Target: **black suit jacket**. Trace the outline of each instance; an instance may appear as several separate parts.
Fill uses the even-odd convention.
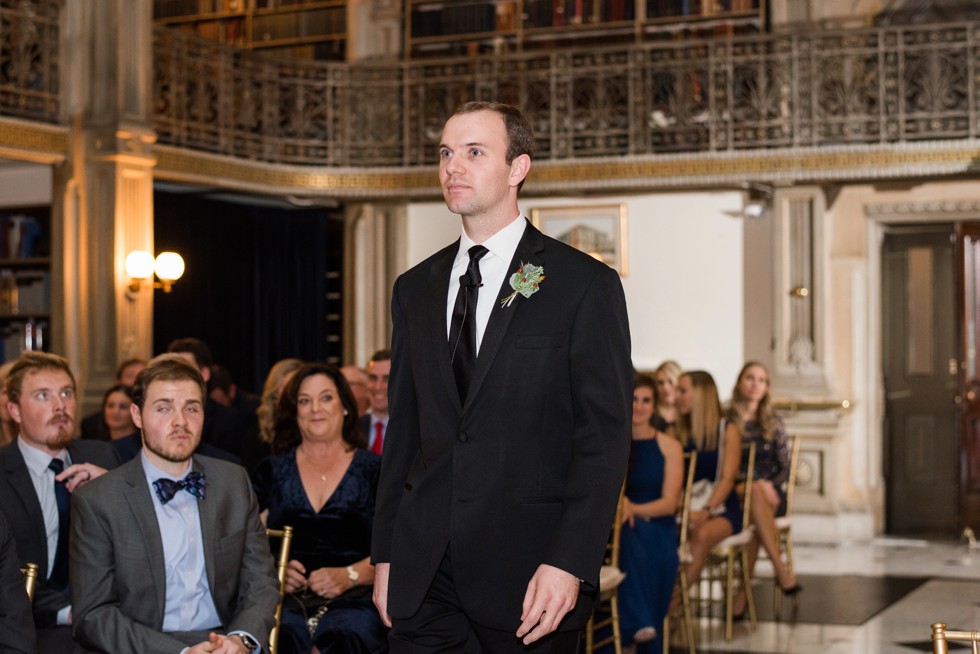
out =
[[[3,513],[0,513],[0,651],[9,654],[36,654],[36,637],[29,599],[25,590],[25,581],[20,569],[20,565],[11,531]]]
[[[37,563],[39,570],[38,582],[33,607],[34,617],[38,629],[55,626],[58,611],[69,604],[68,595],[47,586],[48,571],[47,539],[42,511],[25,461],[15,441],[0,448],[0,509],[5,515],[8,523],[12,526],[21,568],[28,562]],[[90,463],[109,469],[118,466],[118,460],[108,443],[88,440],[75,440],[68,448],[72,463]]]
[[[447,341],[446,310],[450,272],[458,241],[399,277],[392,296],[393,342],[389,396],[391,412],[384,449],[372,551],[374,562],[390,562],[388,609],[393,618],[408,618],[417,611],[448,545],[456,589],[465,612],[475,623],[502,630],[517,630],[528,582],[540,564],[551,564],[584,580],[578,604],[559,628],[580,628],[586,621],[624,475],[629,445],[632,388],[629,333],[624,295],[618,275],[611,268],[539,232],[528,224],[494,305],[474,369],[469,395],[463,405],[456,389]],[[508,307],[498,301],[512,293],[508,278],[524,262],[544,267],[545,278],[531,297],[517,296]]]

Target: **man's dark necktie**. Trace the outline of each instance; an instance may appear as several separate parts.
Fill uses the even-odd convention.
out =
[[[476,357],[477,348],[476,307],[482,279],[479,267],[479,260],[489,252],[483,245],[475,245],[468,250],[470,260],[466,271],[460,278],[460,285],[454,306],[451,321],[449,339],[452,355],[452,363],[459,395],[461,402],[465,402]]]
[[[52,588],[59,590],[66,590],[68,586],[69,535],[70,527],[69,521],[70,511],[70,495],[65,482],[54,481],[54,490],[59,516],[59,527],[57,545],[54,564],[49,577],[49,583]],[[52,470],[56,476],[64,470],[65,465],[61,459],[53,458],[47,467]]]
[[[205,499],[206,493],[206,482],[205,475],[200,472],[190,472],[183,480],[177,481],[164,478],[160,478],[152,483],[162,504],[167,504],[175,495],[179,490],[185,490],[194,496],[201,500]]]

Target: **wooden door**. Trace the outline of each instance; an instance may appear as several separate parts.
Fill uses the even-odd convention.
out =
[[[956,239],[953,225],[897,228],[886,233],[882,253],[882,346],[886,403],[885,424],[886,531],[896,534],[953,534],[959,527],[959,475],[957,466],[959,450],[959,415],[956,402],[959,388],[959,350],[957,338]]]

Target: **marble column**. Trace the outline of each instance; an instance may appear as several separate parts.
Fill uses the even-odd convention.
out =
[[[113,383],[117,362],[130,357],[150,357],[152,346],[153,290],[148,288],[133,293],[128,290],[124,264],[127,253],[135,248],[153,252],[153,133],[151,109],[152,44],[152,0],[74,0],[65,4],[63,50],[66,54],[63,85],[66,119],[70,126],[70,146],[66,162],[55,169],[53,219],[55,223],[53,249],[53,350],[66,356],[79,378],[81,413],[99,405],[102,392]]]

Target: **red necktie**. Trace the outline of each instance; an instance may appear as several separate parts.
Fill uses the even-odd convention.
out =
[[[383,430],[384,426],[382,422],[379,421],[375,423],[375,438],[372,444],[371,451],[376,454],[381,455],[383,443]]]

